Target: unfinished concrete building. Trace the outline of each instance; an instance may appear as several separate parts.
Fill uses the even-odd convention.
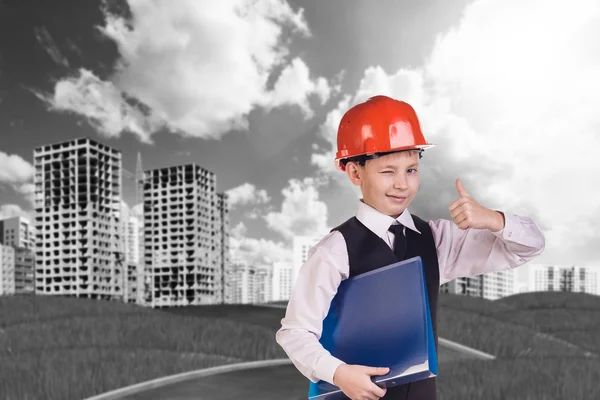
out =
[[[146,171],[144,175],[143,194],[144,233],[143,238],[144,243],[143,262],[146,281],[145,303],[152,307],[170,307],[221,303],[223,299],[223,274],[228,257],[223,257],[225,245],[228,249],[227,209],[226,198],[216,193],[216,178],[215,174],[194,164],[189,164]]]
[[[119,251],[121,192],[121,152],[86,137],[75,140],[39,147],[34,150],[36,231],[35,259],[36,263],[35,279],[36,295],[60,295],[104,299],[122,298],[122,280],[123,256]]]
[[[221,283],[222,293],[222,303],[232,303],[233,301],[234,287],[231,280],[227,278],[231,276],[232,266],[229,253],[229,233],[230,227],[229,214],[228,197],[226,193],[217,193],[217,204],[218,214],[220,219],[217,224],[216,228],[220,230],[219,234],[221,239],[220,254],[220,265],[222,265]]]

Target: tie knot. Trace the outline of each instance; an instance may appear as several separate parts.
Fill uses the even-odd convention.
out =
[[[403,234],[403,225],[401,224],[393,224],[387,229],[391,232],[395,234],[393,235]]]

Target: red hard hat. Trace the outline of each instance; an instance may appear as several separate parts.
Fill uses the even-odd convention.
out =
[[[413,149],[422,150],[435,146],[435,144],[427,143],[422,133],[419,121],[415,111],[410,104],[384,96],[375,96],[362,103],[356,105],[348,110],[343,116],[338,127],[337,142],[338,150],[336,154],[335,163],[337,168],[344,171],[345,167],[340,161],[347,158],[363,155]]]

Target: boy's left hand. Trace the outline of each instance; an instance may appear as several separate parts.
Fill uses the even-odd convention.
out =
[[[450,212],[455,224],[461,229],[475,228],[476,229],[489,229],[490,231],[497,232],[504,228],[504,216],[500,213],[482,206],[478,203],[467,193],[459,178],[456,182],[456,187],[459,194],[460,198],[451,203],[449,207]]]

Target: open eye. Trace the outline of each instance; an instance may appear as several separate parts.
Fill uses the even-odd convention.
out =
[[[413,168],[409,168],[408,171],[408,172],[412,174],[417,173],[417,169]]]

